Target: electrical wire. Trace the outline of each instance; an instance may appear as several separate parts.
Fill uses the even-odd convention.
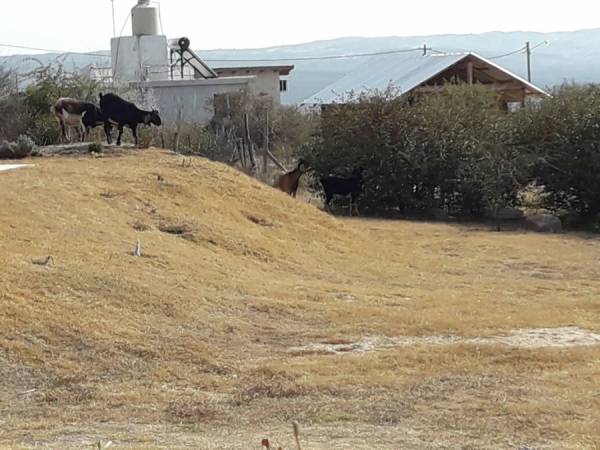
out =
[[[113,66],[115,70],[118,69],[119,56],[121,41],[121,39],[118,39],[115,57],[114,64]],[[127,16],[124,22],[120,32],[119,36],[122,36],[129,19],[132,15],[132,12],[130,11]],[[113,75],[113,85],[116,83],[115,76],[114,72]]]
[[[211,62],[261,62],[302,61],[325,60],[331,60],[364,57],[378,56],[403,53],[407,53],[417,51],[424,51],[423,46],[418,48],[402,49],[369,53],[350,54],[342,55],[320,56],[281,58],[244,59],[225,59],[203,58],[204,61]],[[427,48],[428,51],[433,49]]]
[[[334,60],[356,58],[379,56],[407,53],[418,51],[423,51],[424,47],[416,47],[418,48],[401,49],[375,52],[338,55],[320,56],[268,58],[232,59],[204,58],[203,60],[207,62],[234,62],[239,63],[262,62],[284,62],[307,61],[313,61]],[[19,49],[66,55],[74,55],[91,56],[101,58],[111,58],[111,55],[107,55],[99,53],[68,51],[51,49],[4,43],[0,43],[0,47]],[[525,46],[511,52],[487,58],[493,60],[508,57],[524,51]],[[428,47],[426,50],[433,53],[441,55],[446,54],[447,52]],[[131,16],[130,13],[125,20],[121,30],[120,35],[121,37]],[[531,48],[533,50],[546,43],[545,41]],[[119,45],[117,45],[116,60],[118,62]]]
[[[203,59],[204,61],[235,62],[258,62],[281,61],[301,61],[324,60],[330,60],[354,58],[364,57],[379,56],[394,54],[407,53],[417,51],[423,51],[424,47],[417,47],[419,48],[401,49],[376,52],[339,55],[321,56],[295,57],[288,58],[284,57],[280,58],[244,59]],[[96,56],[110,59],[111,55],[106,55],[93,53],[55,50],[42,48],[0,43],[0,47],[14,48],[51,53],[81,55]],[[122,28],[120,35],[122,35],[125,27],[129,19],[129,14]],[[434,51],[437,53],[443,53],[429,48],[426,51]]]
[[[514,55],[515,54],[520,53],[524,51],[526,47],[525,46],[520,48],[519,49],[508,53],[487,58],[491,60],[499,59]]]
[[[110,58],[110,55],[98,54],[100,53],[82,52],[68,51],[56,50],[41,48],[18,45],[2,43],[0,43],[0,47],[19,49],[27,50],[44,52],[49,53],[63,54],[70,55],[79,55],[101,57],[106,58]]]

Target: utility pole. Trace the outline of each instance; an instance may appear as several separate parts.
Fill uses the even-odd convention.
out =
[[[529,41],[526,42],[525,50],[527,58],[527,65],[528,81],[530,82],[532,81],[531,70],[531,46]]]
[[[116,30],[115,13],[114,0],[111,0],[112,11],[112,15],[113,33],[113,37],[116,37]]]

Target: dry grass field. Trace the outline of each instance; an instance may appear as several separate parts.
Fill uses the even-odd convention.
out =
[[[600,334],[600,274],[600,238],[585,234],[543,235],[516,232],[496,233],[482,226],[334,218],[309,205],[292,199],[225,166],[198,159],[183,167],[182,157],[157,150],[102,157],[44,158],[30,161],[37,166],[0,175],[0,448],[89,448],[99,440],[112,440],[115,448],[259,449],[264,436],[287,449],[295,449],[291,421],[299,422],[303,449],[397,449],[452,448],[577,449],[600,448]],[[139,239],[143,257],[132,256]]]

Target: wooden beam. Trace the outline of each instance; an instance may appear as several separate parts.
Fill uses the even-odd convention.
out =
[[[469,61],[467,65],[467,83],[470,85],[474,84],[473,83],[473,62]]]

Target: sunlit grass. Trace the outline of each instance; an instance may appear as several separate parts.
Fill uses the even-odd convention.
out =
[[[30,446],[36,443],[73,447],[108,439],[122,446],[258,448],[263,436],[292,446],[289,422],[299,420],[308,448],[516,447],[589,448],[599,445],[600,398],[597,394],[600,371],[600,347],[529,349],[477,344],[419,345],[337,355],[299,354],[289,350],[313,343],[351,343],[366,337],[451,336],[462,338],[508,334],[511,330],[574,326],[600,332],[600,241],[585,235],[546,236],[522,233],[497,233],[482,227],[358,219],[335,219],[300,201],[296,201],[225,166],[195,158],[191,167],[182,167],[180,157],[158,150],[115,157],[37,159],[35,169],[0,175],[0,363],[1,444]],[[52,255],[54,265],[33,264]],[[132,256],[138,239],[143,257]]]

